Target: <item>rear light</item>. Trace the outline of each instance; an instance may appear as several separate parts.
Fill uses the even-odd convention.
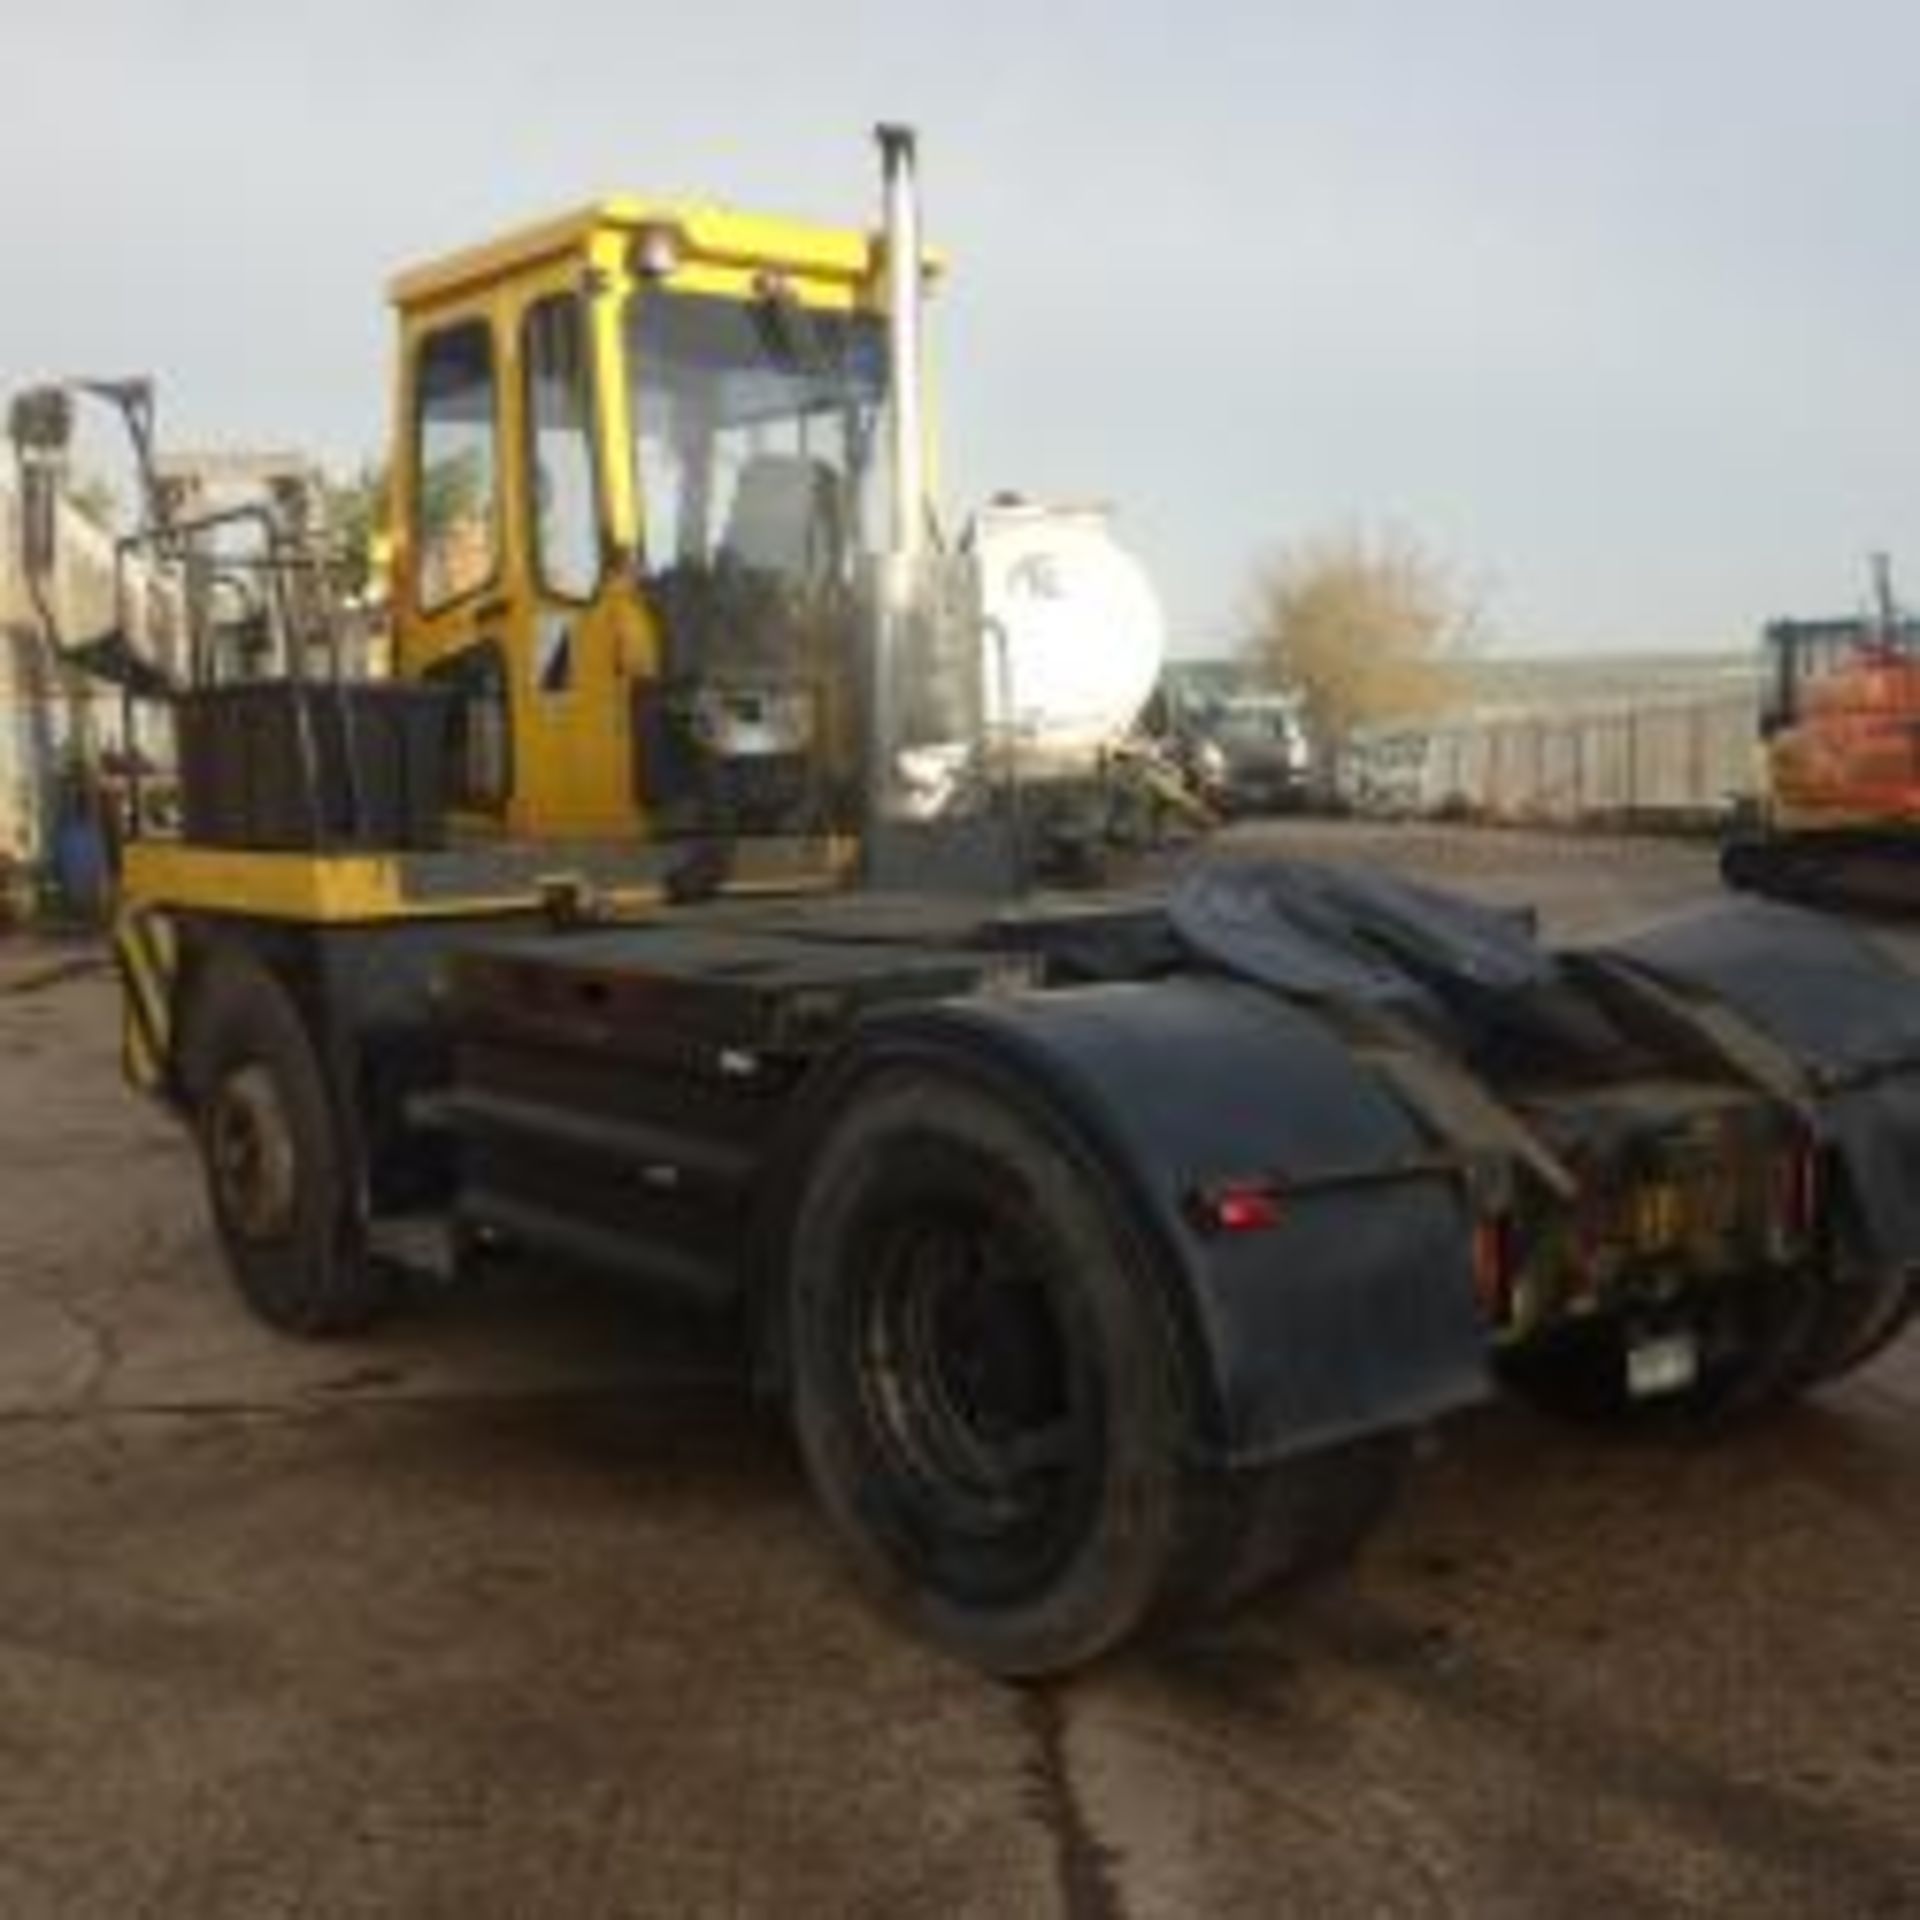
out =
[[[1481,1306],[1491,1319],[1503,1319],[1509,1308],[1514,1267],[1514,1238],[1510,1222],[1505,1217],[1484,1217],[1475,1225],[1473,1240],[1473,1267],[1475,1292]]]
[[[1280,1225],[1286,1212],[1278,1184],[1268,1177],[1220,1181],[1197,1189],[1188,1196],[1187,1212],[1200,1231],[1215,1234],[1241,1234],[1268,1230]]]

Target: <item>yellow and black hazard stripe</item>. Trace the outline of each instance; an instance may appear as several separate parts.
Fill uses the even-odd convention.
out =
[[[173,921],[165,912],[149,906],[125,905],[116,918],[113,947],[123,986],[123,1068],[130,1084],[149,1094],[163,1090],[171,1072],[174,989],[178,960],[178,936]]]

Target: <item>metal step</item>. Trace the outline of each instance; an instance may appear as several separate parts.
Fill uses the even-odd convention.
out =
[[[730,1188],[744,1187],[755,1174],[759,1157],[750,1148],[633,1118],[613,1118],[533,1100],[469,1088],[457,1088],[415,1103],[410,1111],[418,1124],[433,1125],[461,1136],[503,1135],[545,1144],[618,1165],[642,1181],[672,1187],[687,1179]]]
[[[626,1231],[586,1223],[524,1198],[475,1187],[461,1194],[456,1217],[462,1226],[500,1233],[516,1248],[550,1254],[609,1276],[661,1289],[709,1306],[725,1305],[739,1292],[739,1272],[732,1261]]]

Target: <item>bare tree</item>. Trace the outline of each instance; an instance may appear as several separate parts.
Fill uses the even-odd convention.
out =
[[[1476,623],[1473,605],[1444,566],[1407,534],[1349,532],[1314,537],[1282,552],[1263,568],[1255,582],[1248,654],[1264,679],[1299,696],[1302,721],[1320,767],[1330,770],[1354,728],[1372,723],[1429,716],[1444,705],[1454,690],[1453,664],[1472,642]]]

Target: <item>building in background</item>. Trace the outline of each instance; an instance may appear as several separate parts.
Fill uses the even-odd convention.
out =
[[[61,823],[94,794],[120,795],[131,780],[163,785],[170,751],[151,715],[131,710],[117,687],[75,672],[49,650],[40,616],[21,571],[19,505],[13,488],[0,481],[0,911],[17,911],[37,894],[58,853]],[[50,597],[63,635],[82,640],[118,629],[140,655],[167,671],[176,671],[180,629],[175,596],[143,566],[116,567],[116,542],[87,515],[69,504],[63,508],[58,569]]]

